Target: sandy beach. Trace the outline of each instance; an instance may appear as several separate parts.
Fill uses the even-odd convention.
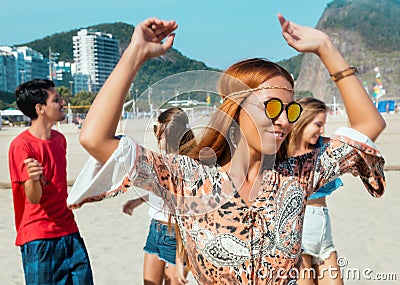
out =
[[[372,198],[367,192],[359,179],[348,175],[343,177],[344,187],[328,198],[334,240],[340,260],[344,264],[345,284],[399,284],[400,274],[398,259],[400,252],[400,226],[396,221],[400,214],[400,171],[400,116],[385,114],[387,128],[376,142],[386,161],[386,172],[387,190],[381,199]],[[85,241],[91,260],[95,284],[142,284],[143,248],[150,220],[147,214],[148,205],[144,205],[136,209],[132,217],[122,214],[122,206],[127,200],[137,196],[136,192],[132,190],[118,197],[97,203],[86,204],[81,208],[74,211],[81,234]],[[12,197],[9,185],[7,153],[10,141],[20,132],[27,128],[4,127],[0,132],[0,201],[1,212],[0,225],[1,247],[0,270],[0,284],[24,284],[23,273],[19,248],[14,245],[15,233]],[[61,125],[57,127],[66,136],[68,143],[68,180],[71,185],[89,156],[78,142],[79,131],[75,125]],[[145,134],[149,121],[143,119],[129,124],[129,133],[149,147],[154,148],[155,142],[150,131]],[[340,115],[329,118],[325,134],[329,135],[340,126],[346,126],[346,119]],[[189,284],[195,284],[192,277]]]

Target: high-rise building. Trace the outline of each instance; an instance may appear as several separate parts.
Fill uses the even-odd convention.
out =
[[[0,91],[7,91],[5,92],[13,93],[16,87],[18,82],[17,61],[14,55],[10,52],[3,50],[0,49]]]
[[[0,49],[0,91],[14,92],[17,85],[35,78],[48,78],[49,72],[49,63],[47,58],[46,58],[40,53],[27,46],[17,47],[1,46]]]
[[[116,65],[119,59],[119,41],[110,34],[103,33],[92,30],[82,29],[73,38],[73,47],[74,61],[76,65],[76,74],[74,74],[74,90],[77,92],[84,90],[94,92],[98,92]]]

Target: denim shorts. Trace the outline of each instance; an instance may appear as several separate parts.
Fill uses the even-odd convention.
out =
[[[84,242],[79,233],[79,232],[62,237],[36,240],[24,244],[20,247],[26,284],[54,285],[59,284],[93,284],[93,280],[90,262]]]
[[[153,254],[157,255],[159,259],[171,264],[175,265],[176,249],[176,241],[175,230],[172,225],[169,230],[167,225],[162,223],[154,219],[152,219],[149,227],[149,231],[144,249],[145,253]]]
[[[336,252],[333,242],[331,232],[331,225],[328,211],[328,207],[315,206],[307,205],[306,207],[304,219],[303,232],[302,244],[303,254],[306,254],[312,256],[312,264],[320,264],[330,256],[334,252]]]

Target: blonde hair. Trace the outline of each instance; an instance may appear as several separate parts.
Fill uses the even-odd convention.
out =
[[[190,150],[196,143],[193,132],[190,127],[187,114],[180,108],[169,108],[160,114],[157,119],[158,125],[155,130],[155,133],[160,149],[161,145],[162,137],[165,136],[165,143],[164,148],[167,153],[176,153],[182,155],[187,155]],[[189,269],[190,267],[187,253],[184,247],[182,238],[180,232],[179,226],[175,222],[174,229],[176,237],[176,254],[180,260],[185,261]],[[170,230],[172,226],[172,219],[173,215],[169,213],[168,224],[168,229]]]
[[[303,110],[301,115],[299,119],[295,123],[292,129],[288,135],[288,155],[292,156],[296,153],[296,148],[299,146],[302,135],[305,128],[313,119],[316,115],[322,112],[325,113],[329,110],[326,105],[323,101],[312,97],[304,97],[296,101],[302,106]]]

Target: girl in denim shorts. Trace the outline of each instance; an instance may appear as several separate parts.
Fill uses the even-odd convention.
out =
[[[329,284],[338,285],[344,284],[340,275],[340,269],[337,263],[337,254],[332,240],[330,219],[325,198],[344,183],[338,178],[322,187],[310,197],[306,207],[303,226],[302,247],[303,252],[302,257],[302,270],[299,275],[298,285],[312,284],[324,281],[329,281]],[[324,143],[323,133],[328,109],[324,102],[312,97],[303,98],[298,101],[301,105],[303,109],[302,116],[295,124],[290,134],[289,149],[290,156],[296,156],[304,154],[316,148],[321,147]],[[328,274],[332,272],[337,274]]]
[[[148,213],[151,218],[148,235],[144,249],[145,253],[144,260],[144,283],[148,282],[152,284],[163,284],[163,282],[171,282],[171,284],[186,283],[186,279],[188,272],[185,268],[183,262],[176,254],[177,249],[176,228],[174,221],[164,204],[161,198],[150,192],[149,194],[139,198],[130,200],[123,206],[123,212],[127,214],[131,215],[134,209],[145,201],[149,203],[149,209]],[[174,153],[185,154],[187,143],[194,138],[193,132],[191,131],[188,118],[185,112],[179,108],[170,108],[163,112],[159,115],[157,125],[154,125],[154,133],[157,139],[160,150],[170,153]]]

